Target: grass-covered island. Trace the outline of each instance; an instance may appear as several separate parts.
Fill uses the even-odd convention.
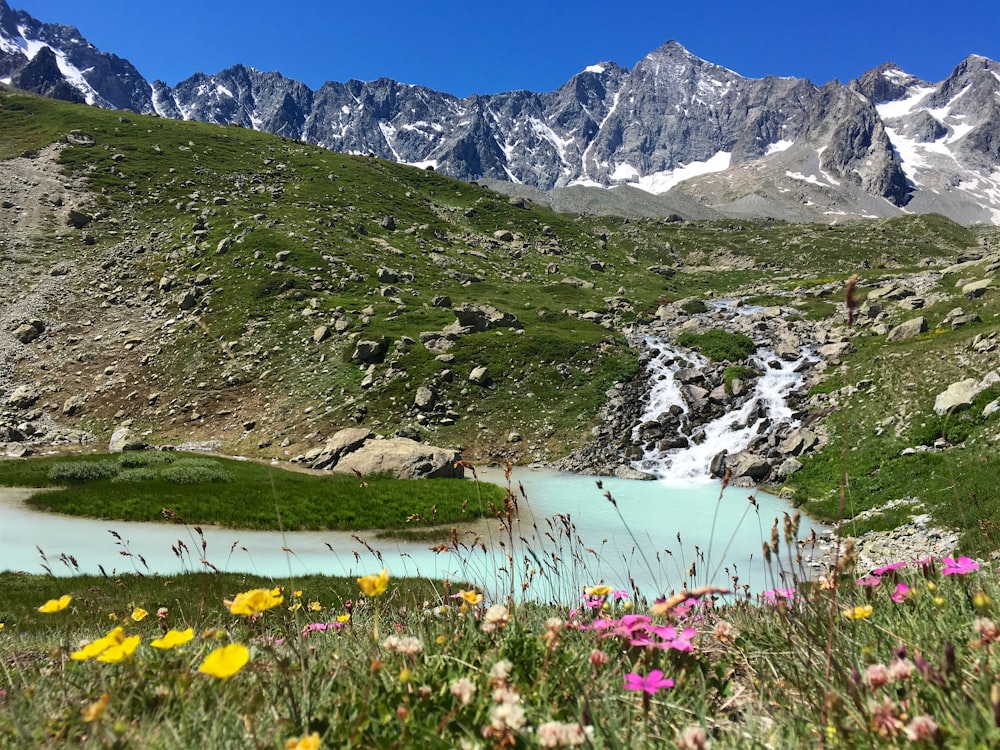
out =
[[[354,530],[369,529],[402,530],[471,520],[482,515],[491,503],[501,503],[505,492],[497,485],[454,479],[401,480],[386,476],[365,476],[362,480],[353,475],[304,473],[253,462],[206,455],[161,451],[141,451],[116,454],[89,454],[44,457],[0,462],[0,485],[48,489],[29,498],[26,504],[40,510],[111,520],[162,521],[179,518],[190,524],[214,524],[232,528],[264,530]]]

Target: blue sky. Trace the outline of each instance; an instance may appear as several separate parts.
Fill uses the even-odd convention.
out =
[[[1000,61],[1000,0],[910,0],[887,3],[874,0],[349,0],[87,0],[8,0],[8,4],[43,21],[74,25],[97,47],[130,60],[148,80],[162,79],[172,86],[196,72],[214,73],[237,63],[284,74],[317,89],[324,81],[369,80],[384,76],[462,96],[520,89],[552,91],[588,65],[611,60],[629,68],[667,40],[675,39],[697,56],[752,78],[770,75],[804,77],[821,84],[836,78],[845,82],[886,61],[894,61],[906,71],[933,82],[943,80],[960,61],[973,52]]]

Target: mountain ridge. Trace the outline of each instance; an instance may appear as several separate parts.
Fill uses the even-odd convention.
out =
[[[886,62],[844,85],[834,80],[821,86],[799,77],[748,78],[696,56],[673,39],[645,56],[631,70],[610,62],[588,66],[553,92],[514,91],[460,98],[427,87],[384,79],[325,83],[317,90],[283,75],[238,64],[214,74],[196,73],[172,87],[161,81],[147,82],[129,62],[96,49],[73,27],[42,23],[0,1],[0,79],[25,89],[64,98],[77,96],[93,105],[253,128],[345,153],[367,154],[439,171],[464,180],[487,179],[549,191],[579,186],[603,189],[626,184],[659,196],[676,192],[678,205],[695,201],[714,213],[758,216],[804,221],[835,221],[846,217],[891,216],[906,212],[940,212],[962,223],[1000,223],[1000,142],[991,135],[1000,129],[1000,63],[971,54],[942,83],[927,83]],[[599,211],[621,203],[599,193],[585,200]],[[927,101],[900,108],[919,91]],[[39,51],[47,47],[53,55],[35,64]]]

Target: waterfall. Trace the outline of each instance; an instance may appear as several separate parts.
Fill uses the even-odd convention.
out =
[[[760,374],[751,392],[737,403],[737,408],[698,426],[693,426],[687,418],[690,410],[676,376],[681,368],[706,366],[709,362],[699,355],[675,349],[666,339],[648,338],[645,344],[656,353],[648,365],[651,389],[641,422],[656,420],[673,407],[682,414],[678,432],[688,440],[688,447],[662,450],[655,445],[646,448],[643,457],[634,463],[634,467],[669,483],[685,483],[709,479],[709,466],[713,458],[724,450],[731,456],[745,450],[756,437],[766,430],[773,431],[783,425],[795,427],[797,423],[787,402],[788,395],[802,385],[803,362],[812,359],[811,353],[804,346],[800,351],[800,358],[794,361],[783,361],[766,348],[761,348],[750,358],[751,364]],[[633,438],[637,442],[640,438],[638,425],[633,431]]]

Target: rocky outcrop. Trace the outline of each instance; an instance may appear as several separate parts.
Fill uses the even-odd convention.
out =
[[[1000,371],[994,371],[981,379],[969,378],[950,384],[947,389],[936,396],[934,407],[935,413],[942,415],[963,410],[971,407],[977,396],[989,387],[1000,382]]]
[[[389,474],[401,479],[438,478],[461,478],[465,474],[462,466],[456,465],[461,458],[460,451],[423,444],[414,439],[402,437],[383,439],[367,428],[345,428],[332,435],[322,447],[316,448],[295,459],[296,463],[302,463],[316,469],[363,475],[378,474]]]
[[[332,467],[332,471],[364,475],[388,473],[400,479],[437,478],[463,478],[464,468],[455,464],[461,459],[458,451],[425,445],[407,438],[393,438],[382,440],[368,440],[360,448],[347,454]]]

